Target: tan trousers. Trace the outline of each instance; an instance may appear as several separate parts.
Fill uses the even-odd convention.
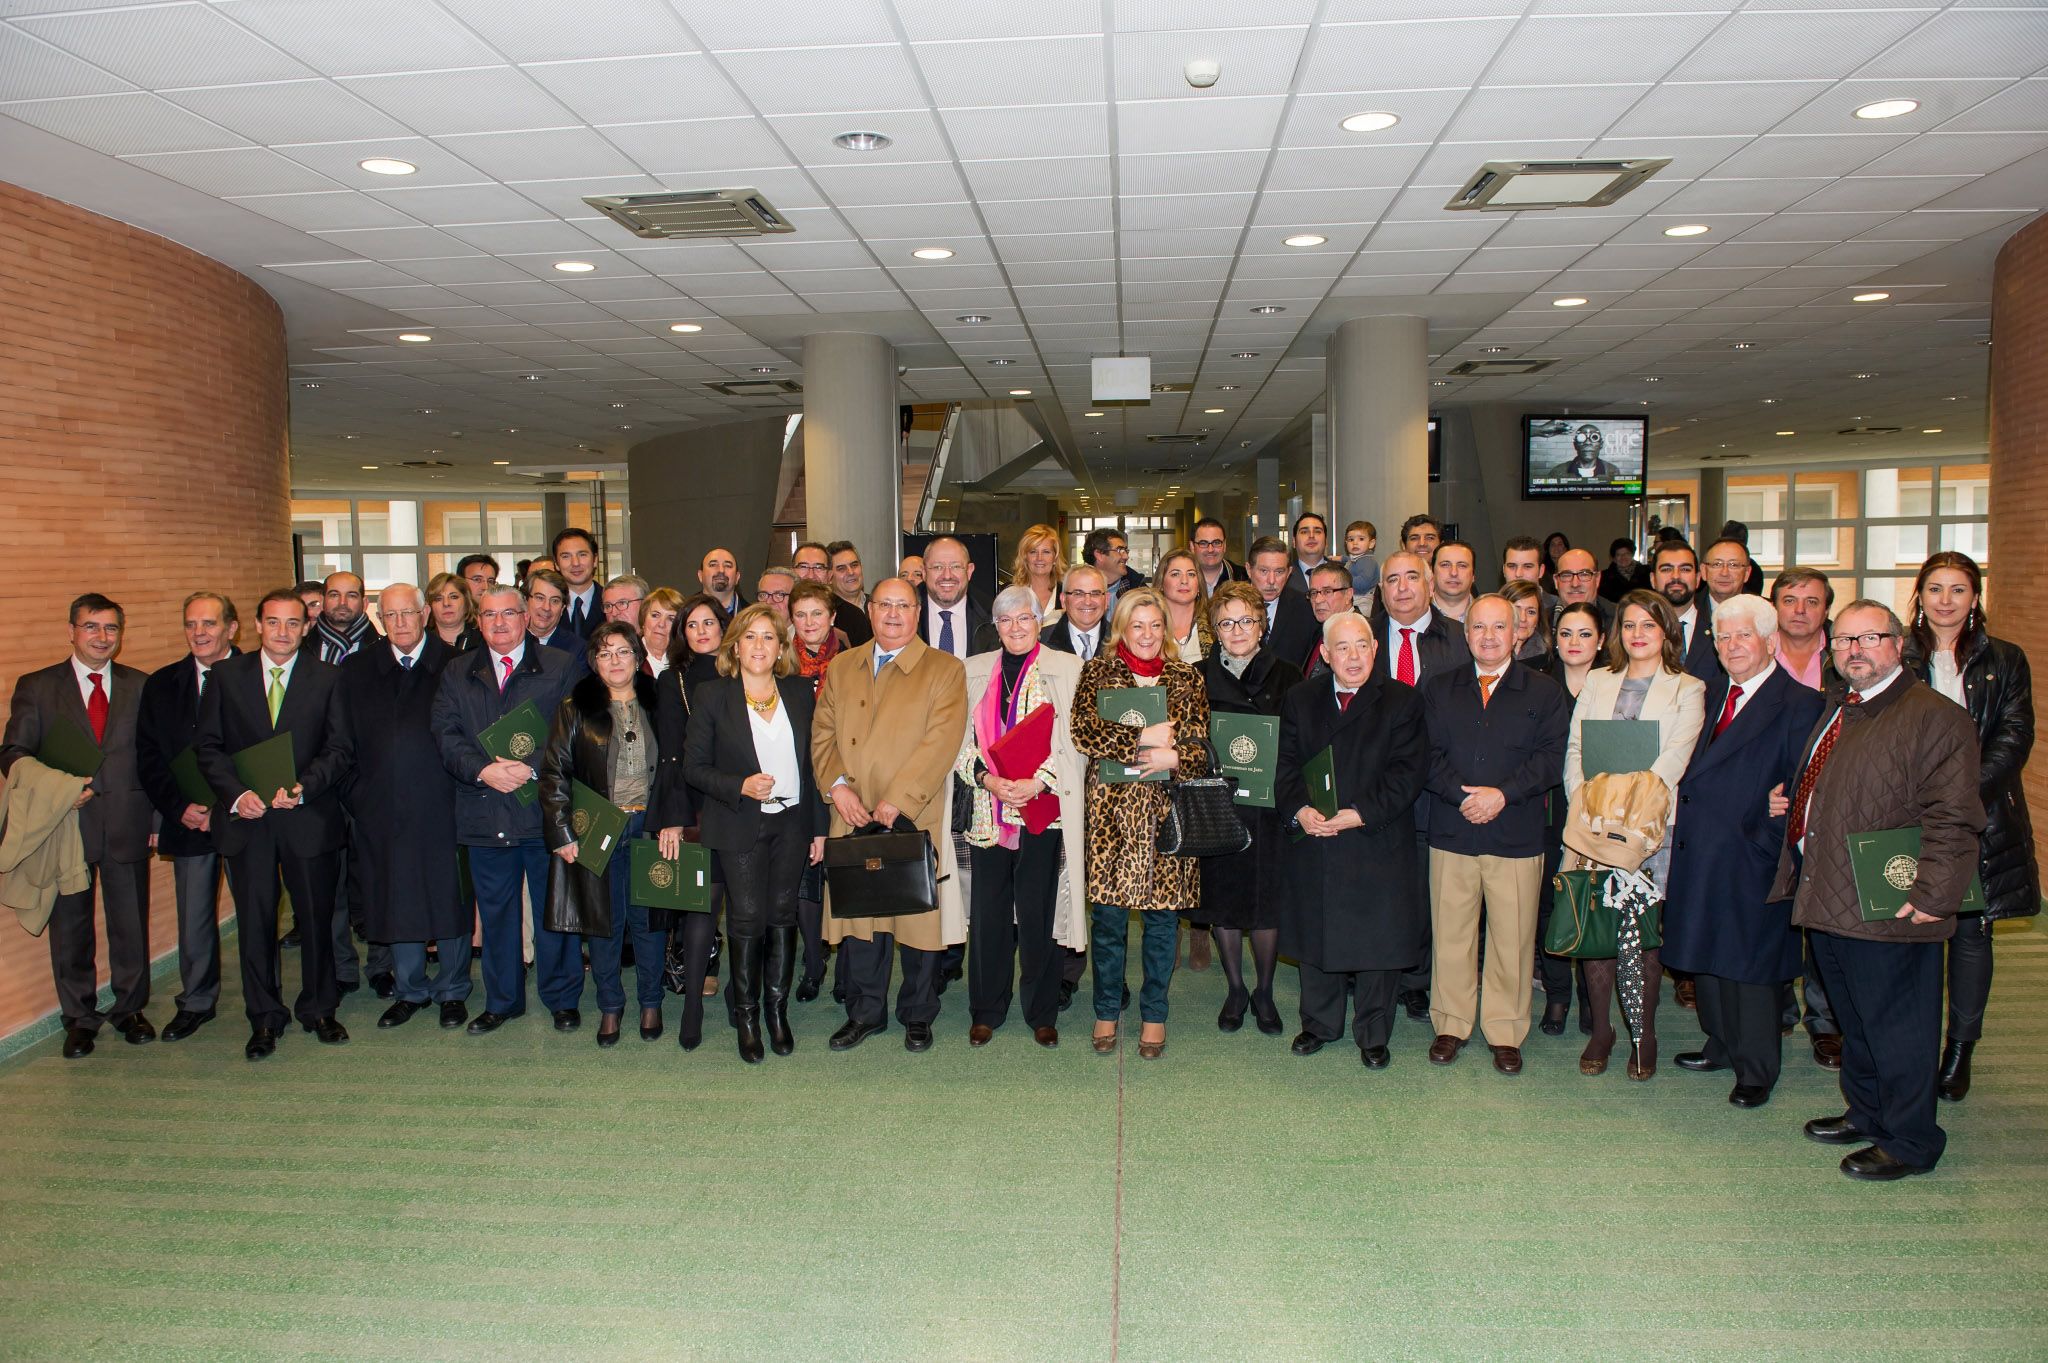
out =
[[[1532,966],[1543,859],[1540,855],[1522,858],[1462,855],[1433,849],[1429,855],[1433,948],[1432,1021],[1436,1034],[1465,1038],[1473,1034],[1475,1018],[1488,1046],[1521,1046],[1530,1028]],[[1483,988],[1479,971],[1478,940],[1483,904],[1487,935]]]

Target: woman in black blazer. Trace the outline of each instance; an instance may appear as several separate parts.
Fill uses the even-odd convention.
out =
[[[762,1013],[765,946],[766,1026],[769,1049],[786,1057],[794,1048],[786,1012],[796,961],[797,897],[805,865],[821,861],[827,817],[811,768],[810,737],[814,703],[812,683],[796,673],[788,624],[769,607],[754,604],[739,612],[726,632],[718,660],[719,679],[704,683],[696,692],[684,742],[684,778],[699,796],[700,841],[716,853],[727,889],[727,929],[732,963],[731,988],[740,1057],[749,1064],[763,1060]]]
[[[725,617],[712,597],[699,593],[683,600],[671,631],[668,666],[662,669],[656,683],[656,727],[665,765],[671,767],[673,787],[688,801],[691,795],[682,774],[682,759],[691,706],[702,683],[717,678],[715,663],[724,632]],[[701,1039],[702,999],[716,994],[721,951],[715,922],[725,894],[714,858],[709,889],[713,908],[710,913],[657,911],[672,920],[666,972],[670,987],[684,997],[684,1012],[678,1040],[684,1049],[694,1049]],[[685,817],[689,840],[696,841],[693,809]],[[672,858],[679,851],[680,836],[677,847],[665,847],[663,854]]]

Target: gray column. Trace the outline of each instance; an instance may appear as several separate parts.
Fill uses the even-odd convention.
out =
[[[865,334],[825,333],[806,336],[803,347],[805,500],[808,537],[823,542],[847,539],[859,548],[870,585],[893,573],[900,556],[901,460],[898,433],[898,386],[893,345],[884,338]]]
[[[1428,327],[1426,318],[1407,316],[1357,318],[1341,325],[1330,338],[1325,366],[1332,497],[1328,510],[1333,530],[1353,519],[1370,519],[1382,528],[1382,551],[1389,534],[1409,515],[1428,510]]]

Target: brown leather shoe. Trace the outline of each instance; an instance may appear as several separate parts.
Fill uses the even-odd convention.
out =
[[[1033,1036],[1034,1041],[1042,1047],[1050,1049],[1059,1047],[1059,1033],[1057,1027],[1049,1025],[1034,1029]]]
[[[1111,1024],[1111,1029],[1108,1033],[1097,1032],[1092,1035],[1091,1043],[1095,1052],[1101,1054],[1109,1054],[1114,1052],[1118,1045],[1118,1032],[1115,1024]]]
[[[1519,1075],[1522,1070],[1522,1059],[1519,1047],[1498,1045],[1489,1047],[1492,1053],[1494,1068],[1503,1075]]]
[[[971,1025],[968,1035],[969,1044],[973,1047],[982,1047],[989,1043],[993,1035],[993,1030],[990,1026],[978,1023]]]
[[[1697,1009],[1695,981],[1688,979],[1675,979],[1674,984],[1674,1001],[1678,1006],[1688,1009]]]
[[[1812,1042],[1812,1051],[1815,1062],[1823,1068],[1832,1071],[1840,1071],[1842,1063],[1841,1057],[1842,1045],[1841,1037],[1837,1034],[1815,1035]]]
[[[1435,1038],[1428,1051],[1428,1059],[1432,1064],[1441,1065],[1453,1064],[1467,1039],[1439,1033]]]

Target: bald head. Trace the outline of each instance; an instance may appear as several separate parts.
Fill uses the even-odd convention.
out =
[[[363,580],[353,572],[336,572],[328,576],[323,583],[323,618],[339,629],[348,629],[363,613],[365,604]]]
[[[892,577],[879,583],[870,594],[868,610],[878,652],[896,652],[915,636],[918,622],[918,602],[915,590],[905,579]]]

